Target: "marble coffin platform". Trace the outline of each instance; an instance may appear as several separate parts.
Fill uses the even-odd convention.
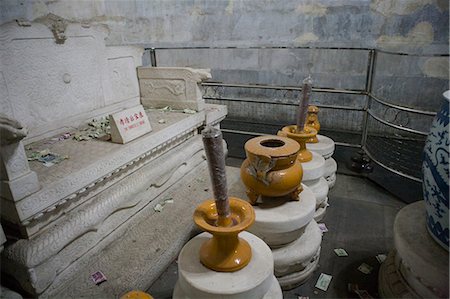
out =
[[[124,145],[98,140],[92,140],[79,142],[69,139],[47,145],[44,140],[28,145],[37,149],[41,146],[47,147],[53,152],[63,155],[69,154],[70,158],[49,168],[37,163],[30,163],[30,168],[36,172],[42,185],[42,189],[24,199],[24,219],[22,223],[31,235],[28,239],[22,239],[6,247],[2,255],[2,272],[20,283],[22,288],[31,295],[51,296],[75,277],[89,258],[119,238],[121,233],[157,196],[168,190],[186,175],[204,163],[203,146],[197,131],[206,123],[214,125],[219,123],[226,115],[226,107],[217,105],[208,105],[204,111],[191,114],[146,110],[154,131]],[[162,119],[166,120],[163,124],[158,121]],[[210,113],[215,116],[206,117]]]

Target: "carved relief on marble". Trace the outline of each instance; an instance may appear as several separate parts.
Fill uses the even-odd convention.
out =
[[[138,67],[138,74],[141,93],[141,101],[144,106],[158,108],[169,106],[174,109],[190,109],[200,111],[204,109],[205,105],[199,84],[205,80],[210,79],[211,75],[209,70],[201,69],[166,67]]]
[[[110,113],[139,103],[139,90],[135,67],[141,65],[143,49],[138,47],[106,47],[105,40],[108,34],[107,28],[102,25],[83,26],[76,23],[66,22],[61,18],[54,16],[50,18],[44,18],[31,23],[29,27],[19,26],[15,21],[0,25],[2,33],[0,37],[0,59],[2,63],[0,67],[0,84],[5,86],[1,93],[7,90],[7,97],[2,97],[0,106],[10,107],[11,114],[30,129],[28,139],[32,139],[43,134],[69,126],[76,126],[95,115]],[[112,108],[110,104],[120,104]]]

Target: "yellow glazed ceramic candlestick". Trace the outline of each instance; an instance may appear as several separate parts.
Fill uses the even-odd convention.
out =
[[[239,270],[243,268],[250,262],[252,255],[251,247],[248,242],[238,237],[238,234],[249,227],[255,220],[255,215],[252,206],[245,201],[232,197],[228,197],[222,135],[221,131],[212,127],[207,127],[202,133],[203,140],[205,151],[209,166],[209,170],[215,199],[205,201],[198,206],[194,214],[194,222],[202,229],[212,234],[212,238],[202,244],[200,251],[200,260],[203,265],[215,271],[226,272],[230,272]]]
[[[317,136],[317,131],[310,127],[305,126],[303,131],[297,132],[297,125],[284,126],[278,133],[278,136],[288,137],[296,141],[300,147],[300,149],[297,160],[302,163],[312,161],[312,154],[306,147],[306,141]]]
[[[247,195],[251,204],[255,204],[260,196],[276,197],[290,195],[292,200],[298,200],[298,194],[302,191],[301,182],[303,171],[301,165],[297,160],[297,155],[300,148],[298,144],[289,138],[268,135],[254,138],[246,142],[245,149],[247,158],[243,163],[241,167],[241,178],[247,189]]]
[[[318,119],[318,115],[319,109],[317,106],[311,105],[308,108],[307,119],[306,126],[313,128],[317,131],[317,134],[320,130],[320,124]],[[317,143],[318,141],[317,136],[314,136],[306,141],[306,143]]]
[[[251,205],[245,201],[234,197],[230,197],[229,201],[231,213],[230,217],[232,224],[229,226],[220,226],[218,223],[218,216],[216,206],[214,200],[208,200],[199,205],[194,214],[194,221],[201,229],[211,233],[213,237],[201,245],[200,254],[200,260],[203,265],[215,271],[224,272],[230,272],[239,270],[243,268],[250,262],[252,254],[250,245],[243,239],[238,237],[238,234],[248,228],[255,220],[255,216],[254,211]]]

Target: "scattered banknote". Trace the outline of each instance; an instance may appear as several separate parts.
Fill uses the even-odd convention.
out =
[[[338,249],[334,249],[334,253],[335,252],[337,256],[342,257],[347,257],[348,255],[348,253],[344,250],[346,249],[340,248],[336,248]]]
[[[373,268],[373,267],[365,263],[362,263],[357,269],[361,272],[365,274],[370,274],[372,272]]]
[[[318,223],[319,228],[321,229],[322,233],[328,232],[328,230],[325,224],[326,223]]]
[[[380,254],[376,255],[376,258],[381,265],[385,260],[387,257],[385,254]]]
[[[297,299],[309,299],[309,297],[307,296],[298,296]]]
[[[94,272],[96,273],[91,274],[91,278],[96,285],[98,285],[107,280],[105,275],[100,271]]]
[[[158,212],[162,212],[162,211],[164,208],[164,206],[158,203],[154,208],[155,211]]]
[[[321,273],[316,283],[315,287],[321,290],[326,291],[327,291],[329,285],[332,279],[332,276],[324,273]]]
[[[50,150],[48,149],[43,149],[45,150],[38,151],[34,151],[28,154],[27,156],[27,160],[30,161],[36,161],[34,160],[41,162],[44,166],[49,167],[53,166],[53,165],[57,164],[66,159],[68,159],[68,156],[62,156],[58,154],[50,152]]]
[[[102,137],[111,133],[110,122],[109,116],[105,116],[98,119],[94,119],[90,122],[88,123],[88,127],[81,129],[73,134],[73,138],[78,141],[89,140]]]

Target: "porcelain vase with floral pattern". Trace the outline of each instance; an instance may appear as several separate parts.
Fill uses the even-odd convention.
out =
[[[440,245],[449,251],[449,111],[450,91],[444,92],[444,99],[440,110],[434,120],[424,148],[423,164],[422,168],[423,172],[423,194],[426,205],[426,221],[428,230],[432,236]]]

